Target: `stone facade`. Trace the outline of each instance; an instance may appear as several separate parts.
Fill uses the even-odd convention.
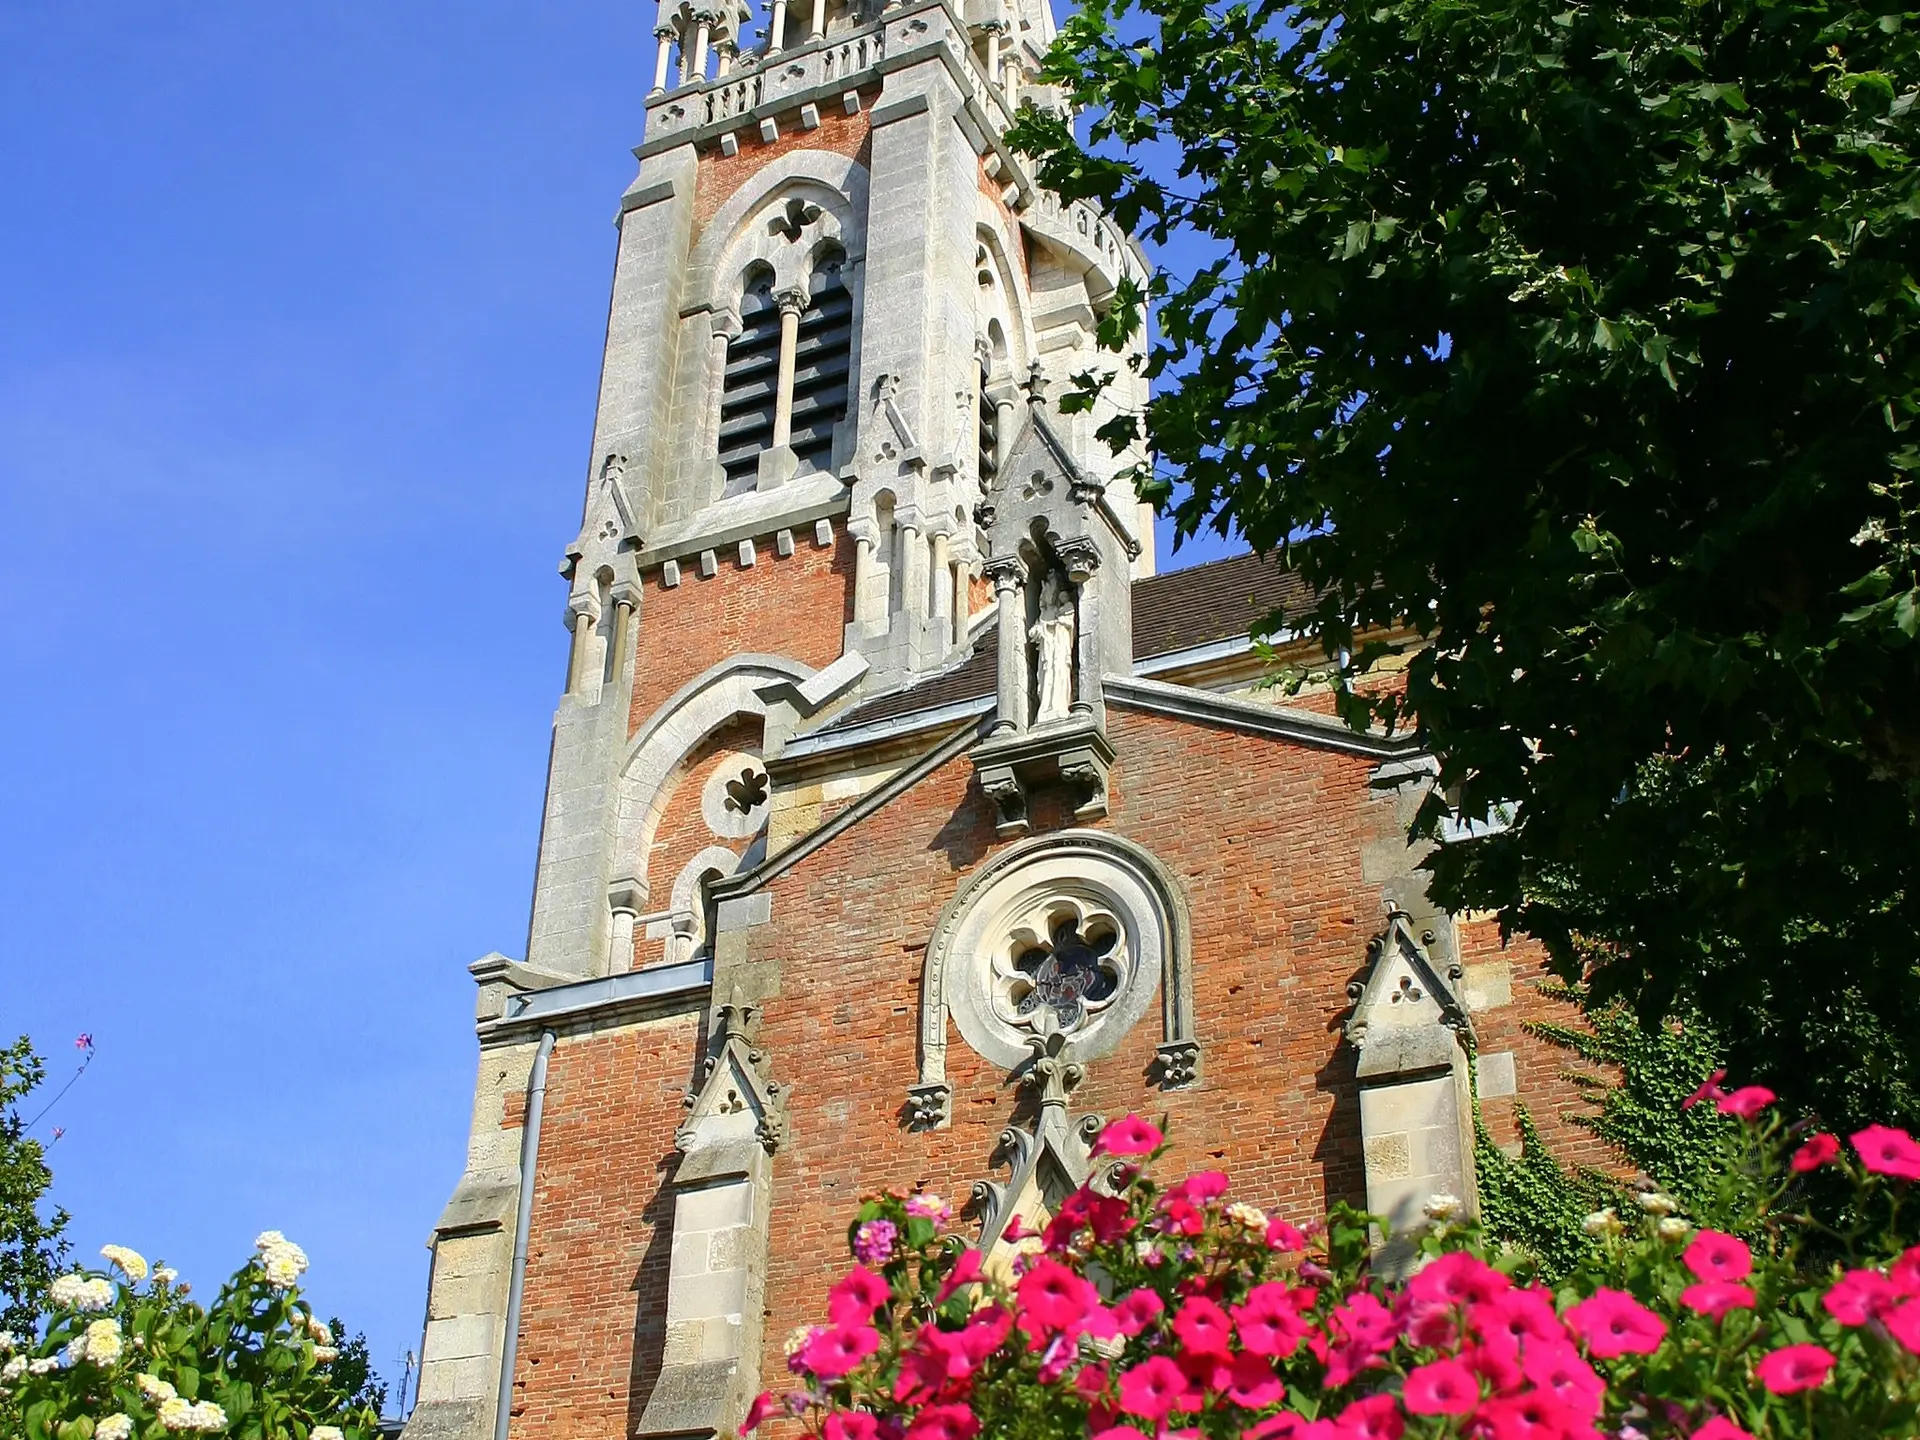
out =
[[[1141,252],[1102,215],[1039,191],[1001,139],[1015,103],[1057,98],[1026,83],[1052,30],[1044,3],[776,1],[750,54],[746,10],[663,6],[639,174],[623,198],[605,361],[580,530],[562,557],[570,657],[554,738],[527,957],[476,961],[479,1065],[467,1166],[437,1226],[415,1440],[726,1435],[782,1362],[782,1337],[816,1315],[863,1191],[921,1185],[968,1207],[988,1245],[1016,1209],[1034,1220],[1084,1177],[1097,1118],[1145,1110],[1171,1117],[1175,1165],[1228,1164],[1248,1199],[1302,1218],[1349,1198],[1410,1221],[1433,1190],[1472,1200],[1470,1044],[1487,1124],[1505,1142],[1523,1100],[1557,1142],[1578,1143],[1560,1057],[1525,1029],[1549,1013],[1534,955],[1428,903],[1404,831],[1432,770],[1404,741],[1347,732],[1311,693],[1285,703],[1263,688],[1247,628],[1298,582],[1251,558],[1156,577],[1150,525],[1093,433],[1105,415],[1062,414],[1052,400],[1092,358],[1094,327],[1122,277],[1146,274]],[[1126,371],[1112,403],[1138,404],[1142,383]]]

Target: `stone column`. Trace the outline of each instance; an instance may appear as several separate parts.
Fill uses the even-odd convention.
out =
[[[984,26],[986,51],[985,60],[985,68],[988,78],[997,84],[999,80],[1001,56],[1001,35],[1002,27],[998,22]]]
[[[733,40],[718,42],[714,49],[717,57],[716,72],[718,78],[726,78],[730,74],[737,56],[737,45]]]
[[[599,605],[589,593],[573,596],[568,606],[573,638],[570,651],[567,684],[567,693],[577,698],[583,697],[587,689],[587,659],[590,654],[594,628],[598,620]]]
[[[611,639],[611,670],[613,679],[618,682],[628,653],[633,619],[638,607],[639,589],[632,581],[615,582],[610,595],[616,607],[615,623]]]
[[[696,20],[694,44],[688,79],[696,82],[706,79],[709,43],[711,32],[711,18],[704,13],[696,11]]]
[[[810,32],[808,37],[809,43],[824,38],[826,18],[826,0],[813,0],[811,16]]]
[[[778,372],[772,440],[772,448],[780,449],[790,445],[795,359],[799,318],[809,299],[803,290],[793,287],[777,291],[773,297],[779,309],[781,326]]]
[[[654,29],[657,45],[652,93],[658,93],[667,89],[672,46],[677,35],[672,25],[663,21]]]
[[[910,616],[928,599],[927,553],[921,530],[921,517],[915,509],[903,507],[896,514],[896,529],[898,538],[896,563],[900,566],[901,610]]]
[[[788,0],[772,0],[771,13],[766,42],[765,53],[771,55],[779,53],[783,46],[783,40],[786,21]]]
[[[997,734],[1023,732],[1027,727],[1025,605],[1024,587],[1025,563],[1016,557],[1004,557],[987,562],[986,572],[994,584],[998,612],[997,707],[993,731]]]
[[[970,617],[970,567],[964,563],[955,563],[952,568],[952,592],[953,598],[952,621],[953,626],[952,643],[956,647],[965,643],[968,633]]]
[[[871,585],[873,553],[873,541],[870,536],[863,534],[855,536],[855,624],[864,624],[868,607],[867,595]]]
[[[949,534],[943,530],[931,535],[931,569],[932,591],[930,598],[930,610],[937,626],[950,632],[954,602],[953,577],[949,556]]]

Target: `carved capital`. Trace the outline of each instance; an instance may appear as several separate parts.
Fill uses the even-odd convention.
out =
[[[1056,555],[1072,581],[1077,585],[1085,583],[1100,566],[1100,557],[1097,546],[1090,536],[1076,536],[1059,541],[1054,547]]]
[[[1025,833],[1029,826],[1025,789],[1011,766],[989,766],[978,772],[982,789],[994,805],[996,833],[1003,837]]]
[[[773,292],[772,299],[782,315],[799,315],[805,311],[810,301],[810,297],[806,289],[800,286],[791,286],[782,288]]]
[[[1000,556],[987,559],[982,568],[982,574],[993,583],[996,594],[1017,588],[1025,582],[1027,565],[1019,556]]]
[[[653,33],[656,39],[665,42],[672,42],[677,41],[679,34],[677,26],[670,21],[662,21],[654,27]]]

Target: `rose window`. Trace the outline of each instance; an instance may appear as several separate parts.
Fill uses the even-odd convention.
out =
[[[993,952],[991,1005],[996,1018],[1025,1032],[1049,1028],[1070,1034],[1086,1028],[1113,1003],[1128,981],[1132,967],[1119,922],[1109,912],[1075,898],[1059,897],[1035,907],[1008,927]]]

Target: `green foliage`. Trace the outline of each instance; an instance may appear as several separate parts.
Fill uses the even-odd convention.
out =
[[[384,1414],[389,1388],[373,1367],[366,1336],[359,1332],[348,1338],[344,1323],[337,1316],[327,1321],[333,1348],[339,1352],[331,1367],[333,1384],[347,1397],[347,1409],[368,1411],[376,1415]]]
[[[295,1285],[306,1257],[274,1231],[259,1240],[259,1253],[224,1285],[210,1306],[199,1306],[172,1274],[119,1247],[105,1248],[112,1272],[73,1272],[49,1287],[49,1319],[44,1336],[14,1341],[17,1351],[0,1366],[0,1433],[28,1440],[164,1440],[218,1434],[237,1440],[373,1440],[378,1418],[349,1387],[367,1377],[338,1373],[334,1331],[315,1318]]]
[[[1594,1240],[1583,1231],[1583,1221],[1592,1213],[1619,1201],[1619,1188],[1598,1177],[1566,1169],[1550,1151],[1525,1106],[1515,1109],[1521,1148],[1518,1156],[1510,1156],[1500,1148],[1477,1113],[1475,1117],[1474,1151],[1476,1184],[1481,1223],[1489,1239],[1531,1256],[1543,1275],[1555,1280],[1576,1270],[1594,1252]]]
[[[64,1209],[47,1209],[43,1200],[52,1180],[40,1143],[27,1137],[21,1106],[44,1078],[45,1066],[25,1036],[0,1051],[0,1331],[33,1332],[47,1287],[64,1262],[69,1246],[63,1235],[68,1218]]]
[[[1920,539],[1913,488],[1920,375],[1916,140],[1920,15],[1879,0],[1392,0],[1358,9],[1335,0],[1090,0],[1063,28],[1043,78],[1092,114],[1089,151],[1056,113],[1029,109],[1016,135],[1050,188],[1096,201],[1151,240],[1198,239],[1205,264],[1119,293],[1102,335],[1111,343],[1157,302],[1150,408],[1102,427],[1117,446],[1144,432],[1165,468],[1141,481],[1186,531],[1234,526],[1259,550],[1285,550],[1320,598],[1284,621],[1338,661],[1337,701],[1350,723],[1411,726],[1441,762],[1441,778],[1416,830],[1513,806],[1502,832],[1437,850],[1428,862],[1442,904],[1497,910],[1505,927],[1539,936],[1565,979],[1588,979],[1596,1006],[1621,997],[1652,1022],[1690,1006],[1713,1024],[1732,1066],[1838,1123],[1919,1115],[1919,895],[1910,881],[1920,845]],[[1405,652],[1404,688],[1357,683],[1394,652]],[[1177,181],[1151,165],[1176,153]]]

